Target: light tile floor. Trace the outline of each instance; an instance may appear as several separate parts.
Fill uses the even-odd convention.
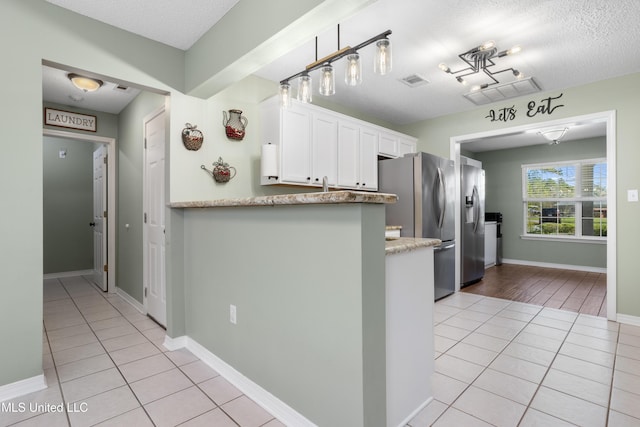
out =
[[[435,370],[432,380],[434,400],[409,423],[409,427],[438,426],[523,426],[640,426],[640,328],[608,321],[603,318],[465,293],[457,293],[434,304]],[[255,426],[278,427],[283,425],[187,350],[169,351],[163,347],[164,330],[119,297],[102,293],[81,277],[44,281],[44,302],[43,365],[49,388],[3,404],[26,405],[26,411],[0,411],[0,426],[191,426]],[[51,407],[64,402],[64,412],[54,412]],[[31,410],[31,404],[49,405]]]
[[[463,293],[457,293],[436,303],[434,316],[435,348],[435,371],[432,381],[434,400],[409,423],[410,427],[438,426],[519,426],[523,427],[542,426],[623,427],[640,426],[640,327],[610,322],[604,318],[528,304]]]
[[[0,415],[0,426],[116,426],[129,427],[158,426],[283,427],[281,423],[187,350],[169,351],[163,346],[165,331],[118,296],[102,293],[82,277],[44,280],[44,295],[43,366],[49,388],[4,403]],[[63,412],[53,411],[62,403]]]

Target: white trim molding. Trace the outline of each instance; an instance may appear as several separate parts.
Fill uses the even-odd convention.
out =
[[[266,410],[280,421],[286,425],[301,427],[318,427],[284,402],[239,372],[203,346],[188,336],[182,336],[173,338],[165,336],[164,346],[172,351],[182,348],[186,348],[206,364],[217,372],[244,394]]]
[[[509,259],[503,259],[503,264],[512,264],[530,266],[545,268],[560,269],[572,270],[589,272],[600,273],[607,273],[607,268],[574,265],[570,265],[550,263],[532,261]]]
[[[51,279],[62,278],[82,276],[93,275],[93,270],[82,270],[78,271],[72,271],[64,272],[50,273],[44,274],[43,277],[45,279]]]
[[[36,376],[1,386],[0,387],[0,402],[16,398],[24,395],[42,390],[47,388],[46,379],[44,373]]]
[[[640,317],[618,313],[617,316],[617,322],[634,326],[636,326],[640,327]]]

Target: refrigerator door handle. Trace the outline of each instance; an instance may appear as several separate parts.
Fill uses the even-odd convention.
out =
[[[480,204],[479,195],[478,191],[476,186],[474,185],[472,196],[474,203],[473,211],[474,215],[474,227],[473,229],[474,233],[476,232],[478,227],[480,218],[479,217]]]
[[[439,166],[437,169],[438,188],[437,195],[437,202],[439,210],[438,228],[442,228],[445,216],[446,198],[446,194],[444,178],[442,170]],[[444,195],[444,202],[442,199],[442,195]]]

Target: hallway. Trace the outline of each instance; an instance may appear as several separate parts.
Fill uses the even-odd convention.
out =
[[[250,427],[254,426],[282,427],[282,424],[187,350],[169,351],[162,345],[166,331],[117,295],[102,293],[83,277],[44,280],[43,366],[48,385],[47,389],[5,402],[0,415],[0,426],[44,426],[48,427],[69,426],[193,426]],[[62,403],[63,412],[56,411],[53,407]]]

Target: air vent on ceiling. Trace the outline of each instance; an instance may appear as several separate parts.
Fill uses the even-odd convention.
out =
[[[116,84],[113,90],[119,92],[129,92],[130,88],[119,84]]]
[[[412,74],[399,79],[399,80],[410,87],[416,87],[430,83],[428,80],[421,76],[417,74]]]
[[[539,92],[541,89],[532,77],[527,78],[508,83],[497,85],[493,85],[481,90],[474,91],[464,94],[463,96],[476,105],[483,105],[532,93]]]

